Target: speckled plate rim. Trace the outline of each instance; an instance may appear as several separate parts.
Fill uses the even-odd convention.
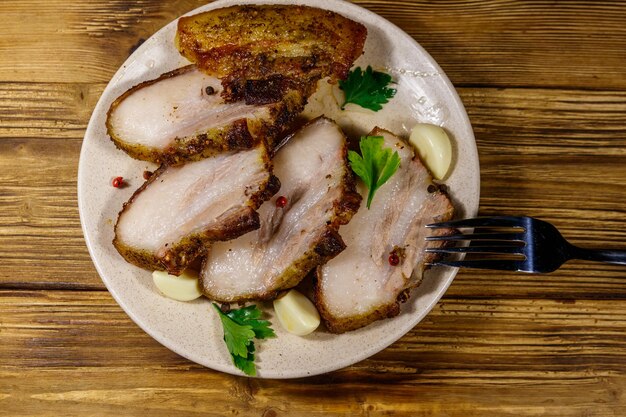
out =
[[[453,282],[457,269],[442,269],[433,272],[417,290],[428,293],[427,302],[418,306],[414,298],[403,306],[401,315],[397,318],[378,322],[363,329],[343,335],[322,334],[318,339],[302,338],[298,340],[278,329],[279,337],[262,343],[259,353],[258,378],[295,378],[322,374],[346,367],[367,358],[394,343],[421,321],[431,310]],[[134,322],[157,341],[178,354],[190,360],[213,369],[237,375],[243,375],[230,362],[224,346],[217,359],[189,346],[178,338],[172,336],[172,327],[160,327],[139,308],[139,302],[133,295],[125,294],[119,287],[120,278],[112,275],[102,243],[98,241],[97,228],[102,225],[102,219],[94,219],[93,208],[89,206],[93,195],[91,176],[87,162],[88,157],[93,159],[93,146],[102,145],[94,141],[103,139],[95,133],[98,129],[96,125],[106,113],[111,100],[110,90],[119,83],[128,68],[134,64],[138,56],[147,52],[155,44],[148,42],[153,38],[160,36],[175,25],[177,19],[161,29],[136,50],[118,70],[105,89],[93,113],[86,131],[79,162],[78,177],[78,201],[81,224],[88,249],[95,266],[105,285],[116,301]],[[358,21],[366,20],[376,22],[375,27],[403,43],[410,44],[416,53],[436,74],[437,82],[448,100],[445,104],[459,125],[459,139],[463,144],[463,162],[472,166],[468,171],[473,174],[466,185],[471,193],[461,201],[464,217],[473,217],[478,211],[480,180],[477,150],[469,119],[462,103],[450,81],[432,57],[413,39],[399,28],[383,18],[359,6],[339,0],[288,0],[272,2],[275,4],[300,4],[332,10]],[[331,346],[331,361],[324,363],[313,361],[289,368],[282,363],[282,354],[275,355],[275,350],[284,348],[278,341],[281,337],[287,339],[287,347],[291,344],[306,348],[307,358],[317,351],[322,357]],[[327,346],[328,341],[337,338],[346,338],[344,345],[352,344],[355,334],[360,334],[356,340],[371,340],[373,335],[379,338],[359,351],[342,356],[334,344]],[[269,1],[248,1],[220,0],[190,11],[187,15],[216,8],[239,4],[265,4]],[[220,340],[215,344],[216,336],[221,335],[214,319],[206,318],[207,328],[215,331],[206,335],[207,345],[213,344],[212,349],[219,349]],[[172,303],[164,297],[162,303]],[[279,324],[274,319],[274,327],[279,328]],[[406,316],[399,326],[400,318]],[[134,277],[125,277],[130,281]],[[315,344],[312,348],[306,344]]]

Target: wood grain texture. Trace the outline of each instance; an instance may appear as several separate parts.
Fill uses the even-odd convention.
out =
[[[567,88],[572,85],[590,89],[626,89],[626,73],[622,70],[626,56],[626,15],[623,2],[603,1],[594,2],[564,1],[555,6],[552,1],[464,1],[452,0],[440,2],[375,0],[355,2],[385,17],[406,31],[428,50],[456,85],[521,86]],[[118,1],[87,0],[70,6],[59,0],[47,2],[26,0],[0,2],[0,11],[4,24],[0,52],[0,80],[32,82],[107,82],[137,44],[180,15],[208,2],[204,0],[184,0],[164,2],[156,0]]]
[[[395,23],[412,36],[435,58],[456,85],[469,84],[485,86],[568,88],[573,85],[588,89],[624,89],[626,77],[622,67],[626,52],[624,47],[626,26],[623,2],[602,1],[598,2],[560,1],[556,3],[548,1],[525,1],[473,0],[467,1],[427,2],[399,1],[371,1],[360,3]]]
[[[20,1],[4,1],[0,3],[0,13],[3,17],[4,27],[0,52],[0,80],[28,82],[92,82],[96,81],[107,82],[136,46],[174,18],[198,6],[202,2],[178,1],[166,2],[141,0],[129,2],[121,0],[104,1],[94,0],[70,4],[60,1],[47,2],[35,0]]]
[[[252,380],[218,373],[190,362],[163,347],[134,325],[105,290],[85,247],[77,211],[76,181],[80,144],[92,110],[111,76],[138,45],[166,23],[206,2],[202,0],[127,0],[67,2],[60,0],[7,0],[0,2],[3,25],[0,40],[0,416],[55,416],[128,415],[357,416],[622,416],[626,413],[626,270],[622,267],[573,261],[551,275],[516,274],[494,271],[461,271],[441,302],[418,326],[393,345],[369,359],[331,374],[292,381]],[[626,2],[530,1],[354,1],[396,23],[429,51],[456,85],[475,129],[481,165],[481,214],[528,214],[551,221],[576,245],[623,248],[626,242]]]
[[[11,415],[78,415],[96,409],[106,415],[121,413],[167,415],[173,412],[216,415],[236,414],[261,416],[273,409],[276,416],[338,415],[343,412],[362,416],[393,415],[492,415],[527,416],[541,414],[571,416],[613,416],[626,411],[626,406],[621,402],[626,376],[626,314],[621,303],[610,300],[590,300],[565,303],[551,300],[444,299],[420,325],[388,349],[350,368],[327,375],[293,381],[248,380],[213,372],[178,357],[137,329],[106,292],[63,291],[0,291],[3,342],[0,346],[0,408]]]

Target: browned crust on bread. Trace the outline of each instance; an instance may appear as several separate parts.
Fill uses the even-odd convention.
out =
[[[118,238],[117,227],[121,216],[137,197],[141,193],[161,176],[168,166],[162,165],[131,197],[124,205],[118,215],[118,219],[115,226],[113,244],[122,257],[130,263],[148,270],[164,270],[173,275],[179,275],[197,256],[206,251],[206,246],[212,242],[230,240],[240,236],[246,233],[259,228],[260,222],[259,216],[256,210],[262,203],[273,196],[280,187],[280,182],[271,172],[271,165],[268,154],[264,153],[265,165],[270,174],[266,182],[254,193],[249,195],[248,205],[233,213],[225,213],[219,220],[218,227],[214,227],[192,235],[186,236],[161,255],[146,250],[138,249],[128,246]]]

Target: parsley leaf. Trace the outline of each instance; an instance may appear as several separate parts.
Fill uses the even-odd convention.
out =
[[[243,308],[232,310],[226,313],[222,312],[218,305],[214,303],[212,304],[218,313],[222,323],[224,332],[224,340],[233,361],[234,365],[248,375],[256,376],[256,368],[254,363],[255,357],[255,347],[253,339],[263,339],[277,336],[269,326],[272,324],[266,320],[260,320],[261,312],[256,305],[251,305]]]
[[[359,144],[362,156],[353,151],[349,151],[348,156],[350,163],[352,169],[361,180],[365,183],[369,190],[367,202],[367,208],[369,209],[375,193],[397,170],[400,164],[400,159],[397,151],[392,153],[392,149],[388,148],[383,148],[384,138],[380,136],[363,136]]]
[[[386,103],[395,95],[397,90],[386,86],[392,82],[392,76],[383,72],[373,71],[369,65],[364,72],[358,67],[350,72],[346,80],[339,80],[339,88],[345,92],[345,101],[341,107],[343,111],[346,104],[353,103],[365,108],[375,111],[382,109],[382,104]]]
[[[254,363],[255,357],[254,353],[255,351],[255,346],[253,342],[248,345],[248,351],[245,357],[231,355],[234,365],[248,375],[255,376],[256,374],[256,368]]]
[[[232,310],[225,314],[238,324],[243,325],[251,325],[255,338],[260,339],[271,338],[276,336],[273,330],[269,326],[272,324],[266,320],[258,320],[261,316],[261,310],[258,309],[256,305],[251,305],[243,308]]]

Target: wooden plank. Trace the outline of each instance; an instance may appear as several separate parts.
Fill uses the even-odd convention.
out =
[[[347,412],[362,416],[383,415],[390,412],[401,416],[430,415],[470,416],[479,415],[525,416],[541,414],[559,416],[611,416],[626,413],[626,404],[622,395],[626,385],[626,317],[624,301],[592,300],[565,303],[556,300],[444,299],[422,323],[391,347],[357,365],[323,376],[290,381],[251,380],[218,373],[191,363],[170,352],[138,329],[105,292],[47,291],[5,291],[0,291],[0,407],[8,415],[65,415],[92,414],[95,407],[104,415],[149,413],[155,415],[171,415],[172,410],[188,415],[238,413],[261,415],[336,415]]]
[[[42,138],[61,139],[81,139],[92,112],[106,84],[56,83],[44,83],[2,82],[0,86],[0,138],[38,139]]]
[[[557,90],[503,88],[499,89],[483,88],[459,88],[458,91],[469,115],[478,143],[481,155],[517,156],[524,155],[551,155],[560,157],[601,155],[621,157],[626,156],[626,127],[623,122],[626,111],[626,94],[621,91],[601,91]]]
[[[413,1],[360,0],[355,2],[389,19],[419,41],[439,63],[456,85],[568,87],[573,85],[590,89],[626,89],[626,74],[622,69],[626,56],[626,15],[622,2],[603,1],[584,3],[571,0],[556,3],[546,0],[527,2],[503,2],[495,0],[476,2],[462,2],[451,0],[439,2]],[[3,32],[0,51],[0,80],[31,82],[107,82],[137,44],[180,15],[203,4],[206,0],[191,0],[172,2],[153,0],[103,2],[95,0],[67,3],[61,0],[53,0],[43,3],[36,0],[14,0],[0,2],[0,13],[3,17]]]
[[[103,285],[94,268],[83,239],[78,214],[76,190],[78,159],[83,135],[92,112],[105,84],[19,83],[0,83],[0,159],[2,187],[0,193],[0,204],[3,208],[0,212],[0,283],[6,287],[104,289]]]
[[[0,3],[0,13],[3,17],[4,27],[0,52],[0,80],[8,81],[107,82],[138,44],[176,17],[202,3],[198,1],[184,1],[173,3],[151,0],[102,2],[97,0],[69,3],[60,0],[45,2],[35,0],[17,1],[4,1]]]
[[[626,378],[592,370],[572,377],[556,371],[530,376],[523,381],[511,380],[506,373],[445,373],[423,378],[420,373],[406,374],[403,369],[375,370],[368,372],[345,371],[320,378],[291,381],[246,380],[199,369],[182,370],[163,368],[135,369],[92,368],[12,371],[0,368],[0,404],[5,415],[16,416],[83,416],[87,415],[110,416],[216,416],[237,415],[270,417],[349,416],[372,417],[378,416],[469,417],[479,416],[516,417],[547,415],[557,417],[621,417],[626,411],[622,398]]]
[[[10,286],[26,284],[35,287],[42,283],[59,287],[86,288],[104,288],[89,257],[82,234],[78,212],[76,190],[77,161],[80,150],[80,140],[54,139],[49,137],[45,139],[0,139],[0,164],[3,168],[0,178],[3,184],[0,194],[0,204],[3,208],[0,212],[0,283]]]
[[[626,299],[626,273],[622,266],[599,264],[580,261],[571,261],[556,272],[546,275],[514,273],[502,271],[474,270],[461,270],[457,275],[453,283],[446,293],[446,297],[464,297],[487,298],[495,297],[503,299],[509,298],[524,297],[531,299],[559,299],[569,302],[581,299],[595,299],[622,300]]]
[[[422,323],[389,348],[373,357],[374,362],[400,361],[408,368],[442,369],[449,367],[470,371],[479,366],[486,372],[518,367],[529,371],[554,371],[558,361],[559,370],[575,372],[583,366],[619,374],[626,373],[626,323],[625,300],[537,300],[492,298],[472,299],[445,297]],[[74,366],[85,367],[100,366],[134,368],[169,366],[185,368],[191,366],[201,368],[169,351],[139,329],[105,291],[50,291],[0,290],[0,313],[3,342],[0,346],[0,367],[50,368]],[[363,369],[370,365],[363,363]]]
[[[626,55],[624,46],[626,29],[623,3],[606,1],[583,3],[574,0],[554,2],[542,1],[503,2],[498,0],[465,2],[452,0],[445,2],[388,2],[384,1],[364,2],[363,5],[389,19],[417,40],[435,59],[456,85],[493,86],[509,87],[513,86],[567,88],[574,86],[592,89],[623,89],[626,77],[621,65]]]
[[[468,89],[459,90],[476,130],[482,173],[481,214],[528,214],[554,222],[572,242],[587,245],[623,247],[626,218],[623,203],[626,199],[623,181],[626,176],[626,137],[623,122],[626,117],[626,98],[616,92],[592,92],[521,89]],[[81,140],[92,109],[105,84],[0,83],[0,107],[7,116],[0,119],[0,181],[2,188],[0,199],[0,286],[28,288],[104,288],[90,260],[83,240],[78,217],[75,184]],[[624,273],[619,269],[603,265],[577,263],[562,270],[548,284],[542,279],[519,275],[463,272],[451,290],[452,294],[466,296],[502,295],[512,290],[511,296],[554,297],[566,290],[572,296],[609,298],[624,296]],[[524,284],[511,286],[507,281]]]

